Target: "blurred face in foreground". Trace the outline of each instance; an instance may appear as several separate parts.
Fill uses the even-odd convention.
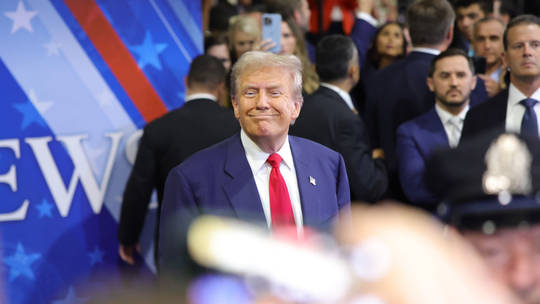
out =
[[[487,263],[495,278],[510,287],[519,298],[526,304],[540,304],[540,225],[536,225],[529,228],[511,228],[501,229],[490,235],[477,231],[466,231],[462,234],[477,250]]]

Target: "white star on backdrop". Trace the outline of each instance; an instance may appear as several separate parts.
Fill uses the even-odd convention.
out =
[[[49,56],[54,55],[58,56],[61,45],[60,44],[53,41],[50,41],[50,42],[44,45],[44,46],[47,50],[47,55]]]
[[[39,100],[36,93],[34,89],[30,89],[28,95],[28,96],[30,100],[37,109],[40,114],[43,114],[47,112],[54,104],[55,103],[51,101],[47,101]]]
[[[37,15],[37,11],[32,11],[26,10],[22,1],[19,1],[16,11],[10,12],[5,12],[4,15],[13,20],[13,25],[11,30],[11,34],[16,33],[19,29],[24,28],[30,32],[34,32],[31,23],[31,19]]]

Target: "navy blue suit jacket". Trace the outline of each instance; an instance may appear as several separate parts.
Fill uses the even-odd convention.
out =
[[[350,33],[350,37],[353,41],[358,51],[358,54],[360,67],[363,67],[366,59],[367,52],[378,29],[372,25],[367,21],[360,18],[356,18],[355,23]]]
[[[425,113],[434,107],[434,96],[427,86],[427,80],[430,64],[435,55],[417,51],[413,51],[403,59],[398,61],[379,71],[374,76],[373,87],[366,91],[367,98],[366,105],[366,123],[372,139],[372,144],[376,147],[380,147],[384,150],[389,170],[391,196],[401,199],[399,185],[396,181],[397,160],[396,155],[396,131],[398,126]],[[471,94],[470,103],[471,107],[488,99],[482,79],[478,79],[476,88]]]
[[[408,200],[415,205],[422,206],[431,211],[439,202],[439,198],[428,189],[424,176],[426,163],[436,150],[440,149],[449,148],[448,138],[443,125],[439,117],[434,108],[417,118],[400,125],[397,131],[397,144],[398,172],[402,188]]]
[[[175,219],[177,214],[190,218],[202,214],[214,214],[233,217],[252,221],[265,222],[264,213],[254,178],[238,134],[195,154],[176,167],[172,169],[166,181],[161,214],[161,227],[171,227],[168,219]],[[294,161],[300,195],[303,220],[304,225],[326,230],[337,216],[339,211],[348,211],[350,204],[349,184],[343,158],[336,152],[314,142],[289,135],[289,142]],[[176,240],[171,239],[167,229],[160,230],[159,249],[161,258],[171,256],[167,250]],[[315,184],[310,182],[310,177],[315,178]]]
[[[372,42],[377,32],[377,28],[361,18],[356,18],[355,23],[350,34],[350,38],[353,40],[358,51],[360,70],[360,79],[358,83],[350,92],[351,96],[360,115],[364,118],[365,108],[365,91],[369,89],[374,72],[378,70],[367,58],[367,53]]]

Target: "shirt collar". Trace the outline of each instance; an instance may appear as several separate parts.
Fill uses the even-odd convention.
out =
[[[456,117],[460,118],[460,121],[464,121],[466,114],[469,109],[469,105],[467,104],[464,108],[458,115],[454,115],[448,112],[441,107],[436,103],[435,105],[435,109],[440,118],[444,125],[445,124],[451,119],[451,118]]]
[[[441,52],[440,50],[432,48],[420,47],[415,47],[411,50],[414,51],[418,52],[431,54],[436,56],[440,54]]]
[[[321,82],[320,85],[332,90],[336,92],[345,102],[349,108],[353,111],[355,111],[355,108],[351,99],[350,94],[338,87],[329,83]]]
[[[248,162],[252,165],[252,170],[254,174],[263,168],[270,154],[263,151],[258,147],[256,143],[252,141],[246,133],[242,129],[240,135],[242,144],[246,153],[246,157],[248,158]],[[283,163],[289,168],[291,169],[295,166],[293,164],[293,159],[288,138],[288,134],[285,141],[282,147],[275,153],[278,153],[282,159]]]
[[[510,82],[509,90],[509,94],[508,101],[509,105],[516,105],[522,100],[528,98],[528,97],[523,94],[520,90],[511,83]],[[539,88],[529,97],[540,101],[540,88]]]
[[[184,103],[197,99],[208,99],[212,100],[216,102],[217,100],[217,99],[214,95],[207,93],[195,93],[197,94],[192,94],[185,97]]]

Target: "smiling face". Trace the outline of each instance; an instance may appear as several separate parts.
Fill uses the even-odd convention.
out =
[[[537,81],[540,77],[540,27],[535,24],[524,24],[515,26],[509,29],[507,33],[507,48],[503,57],[503,60],[506,66],[510,68],[510,72],[512,81],[526,82]]]
[[[437,103],[449,112],[460,112],[469,100],[470,93],[476,87],[476,79],[473,75],[466,58],[458,55],[443,58],[437,61],[435,67],[432,77],[428,78],[428,86],[435,95]]]
[[[377,51],[383,56],[395,57],[403,54],[403,50],[404,38],[403,33],[400,26],[396,24],[388,24],[381,30],[377,37]]]
[[[301,103],[294,100],[293,81],[292,73],[286,69],[277,67],[260,67],[262,68],[248,70],[241,75],[236,87],[236,95],[232,100],[235,116],[239,121],[243,131],[264,151],[266,151],[265,147],[270,146],[279,148],[284,142],[288,132],[290,124],[297,118],[300,112]]]

